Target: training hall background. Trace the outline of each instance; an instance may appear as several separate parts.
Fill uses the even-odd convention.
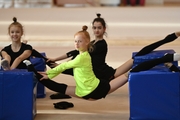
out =
[[[0,0],[0,49],[11,43],[11,41],[8,35],[8,27],[12,22],[12,17],[17,17],[17,20],[23,25],[25,33],[22,38],[23,40],[27,40],[34,48],[40,52],[45,52],[47,56],[53,58],[64,54],[69,51],[74,49],[73,35],[80,30],[83,25],[88,25],[88,31],[90,34],[93,41],[94,38],[91,27],[91,24],[94,18],[96,18],[96,13],[101,13],[101,17],[104,18],[107,24],[107,35],[105,38],[108,44],[108,52],[106,60],[109,65],[116,68],[127,60],[132,57],[132,52],[136,52],[144,46],[165,37],[166,35],[176,31],[180,31],[180,0],[145,0],[141,3],[131,3],[125,0]],[[36,101],[37,113],[34,120],[58,120],[62,119],[67,120],[88,120],[92,119],[97,120],[129,120],[129,90],[128,83],[102,100],[96,101],[87,101],[75,98],[52,100],[48,97],[55,92],[53,92],[45,88],[45,92],[46,96],[43,98],[37,98]],[[55,109],[53,103],[59,102],[61,101],[66,101],[74,103],[74,107],[65,110]],[[180,38],[175,41],[157,48],[160,49],[172,49],[180,53]],[[58,82],[63,82],[73,86],[75,83],[72,76],[60,75],[53,79]],[[65,61],[65,60],[59,61],[59,63]]]

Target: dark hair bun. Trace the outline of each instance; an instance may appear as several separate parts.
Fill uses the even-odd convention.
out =
[[[99,19],[101,15],[100,13],[99,13],[96,14]]]
[[[16,22],[17,22],[17,18],[15,17],[13,17],[13,21]]]
[[[82,28],[83,31],[86,31],[88,28],[85,24]]]

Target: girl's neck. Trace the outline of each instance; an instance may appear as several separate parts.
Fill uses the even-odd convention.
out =
[[[103,40],[103,36],[102,38],[95,38],[95,41]]]
[[[95,40],[93,44],[98,43],[96,42],[100,41],[104,39],[103,37],[101,38],[95,38]]]
[[[20,50],[21,46],[21,42],[13,42],[11,45],[11,47],[12,51],[17,52]]]
[[[12,42],[12,46],[16,48],[16,47],[20,47],[21,46],[21,42],[20,41],[18,42]]]
[[[79,50],[79,53],[83,53],[87,51],[88,50]]]

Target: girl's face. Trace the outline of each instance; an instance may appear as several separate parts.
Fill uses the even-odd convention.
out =
[[[22,29],[21,31],[20,27],[18,27],[14,25],[12,26],[11,27],[9,33],[10,36],[12,41],[15,42],[19,42],[21,39],[22,33]]]
[[[74,40],[75,38],[75,48],[78,50],[83,52],[87,50],[89,42],[87,41],[85,35],[82,34],[84,33],[77,33],[79,34],[75,35]]]
[[[94,22],[92,29],[93,29],[93,32],[96,38],[102,38],[105,32],[106,28],[103,27],[101,23],[102,22]]]

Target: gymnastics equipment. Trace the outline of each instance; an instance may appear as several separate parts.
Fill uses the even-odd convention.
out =
[[[33,73],[31,72],[27,72],[27,70],[14,70],[10,71],[0,71],[0,120],[33,120],[36,114],[36,84],[34,84],[33,80]]]
[[[46,63],[43,58],[40,58],[31,56],[30,59],[31,62],[34,66],[36,70],[42,72],[46,71]],[[44,98],[46,95],[46,90],[44,86],[45,85],[42,85],[39,81],[37,84],[37,98]],[[44,56],[46,56],[46,54],[44,52],[40,53]]]
[[[130,112],[130,116],[129,120],[180,120],[180,76],[179,72],[172,72],[162,64],[160,64],[147,71],[135,72],[130,73],[128,81],[129,81],[129,90]],[[138,52],[133,52],[132,57],[133,55],[134,61],[133,67],[144,61],[155,59],[164,56],[165,53],[175,53],[175,51],[171,49],[172,50],[157,50],[143,56],[136,56],[134,55]],[[175,66],[179,66],[177,61],[173,62],[172,62]]]
[[[130,120],[180,120],[180,74],[178,73],[169,72],[168,70],[164,68],[165,69],[160,69],[144,71],[140,72],[130,73],[129,78],[129,86],[130,106]]]

